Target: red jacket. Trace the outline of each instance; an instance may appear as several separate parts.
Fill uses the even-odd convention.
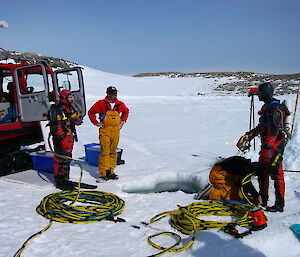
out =
[[[103,100],[101,100],[97,101],[90,109],[89,108],[88,115],[92,123],[95,125],[98,123],[96,116],[96,114],[99,114],[99,116],[103,115],[104,113],[105,115],[108,110],[112,110],[111,107],[109,100],[106,96]],[[127,119],[129,114],[129,110],[122,101],[120,101],[117,99],[116,99],[113,111],[119,111],[117,112],[121,113],[121,120],[126,122]]]

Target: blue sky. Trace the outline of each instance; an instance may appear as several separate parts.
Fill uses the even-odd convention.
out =
[[[124,74],[135,74],[141,72],[179,71],[186,72],[225,71],[251,71],[265,73],[300,73],[300,0],[140,0],[54,0],[50,1],[22,0],[13,0],[14,4],[9,1],[1,1],[0,21],[5,20],[8,24],[8,28],[0,30],[0,47],[9,50],[24,52],[36,52],[44,55],[62,58],[103,71]]]

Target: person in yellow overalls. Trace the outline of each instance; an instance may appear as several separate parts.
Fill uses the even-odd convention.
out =
[[[92,123],[98,127],[99,127],[99,139],[101,148],[100,150],[101,152],[99,158],[99,169],[100,175],[97,181],[99,182],[104,181],[111,179],[118,179],[118,177],[114,171],[116,163],[117,156],[117,152],[116,152],[119,141],[120,131],[124,124],[127,120],[129,114],[129,110],[123,102],[117,99],[117,90],[114,86],[109,86],[106,91],[107,95],[104,99],[96,102],[88,111],[88,115]],[[98,121],[95,114],[99,114],[99,119]]]

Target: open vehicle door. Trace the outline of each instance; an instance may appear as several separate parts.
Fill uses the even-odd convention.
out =
[[[66,89],[72,92],[73,97],[74,101],[79,109],[82,117],[84,117],[86,113],[86,105],[85,100],[84,85],[83,80],[82,71],[80,67],[73,67],[75,68],[71,68],[60,70],[58,70],[54,71],[53,82],[56,98],[57,99],[59,99],[59,93],[64,89]]]
[[[36,121],[47,120],[47,114],[49,107],[49,101],[48,97],[49,87],[46,68],[43,64],[35,64],[37,65],[32,65],[16,68],[14,74],[14,78],[15,82],[18,101],[19,113],[20,120],[23,122],[29,122]]]

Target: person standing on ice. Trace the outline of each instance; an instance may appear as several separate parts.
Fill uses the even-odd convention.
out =
[[[273,98],[274,88],[270,82],[261,84],[258,88],[252,88],[249,93],[249,96],[254,95],[258,95],[260,101],[265,102],[259,113],[260,117],[258,126],[245,134],[239,141],[240,142],[245,141],[249,143],[254,137],[259,136],[261,137],[261,149],[259,155],[259,160],[261,173],[259,177],[259,181],[260,195],[259,199],[260,203],[263,207],[267,206],[269,186],[269,175],[273,181],[274,179],[275,197],[275,203],[272,207],[267,207],[266,211],[275,212],[283,212],[284,207],[285,185],[283,168],[282,166],[284,149],[287,143],[285,135],[282,129],[283,127],[283,121],[285,116],[290,114],[288,109],[284,104],[280,104],[279,100]]]
[[[77,141],[75,126],[82,124],[82,118],[78,109],[73,99],[72,92],[65,89],[60,92],[59,97],[59,103],[53,104],[50,108],[48,112],[48,117],[50,129],[50,132],[53,138],[54,152],[55,150],[54,161],[54,173],[55,183],[56,187],[62,190],[73,190],[75,186],[73,182],[69,181],[69,177],[70,165],[72,155],[74,140]]]
[[[109,86],[106,91],[107,94],[105,98],[96,102],[88,111],[88,115],[92,123],[99,128],[100,153],[99,158],[99,169],[100,175],[96,182],[106,181],[110,179],[118,179],[118,176],[114,172],[117,156],[117,147],[119,142],[120,130],[123,126],[127,119],[129,114],[129,110],[123,102],[117,99],[117,90],[114,86]],[[98,121],[95,114],[99,114],[99,119]]]

